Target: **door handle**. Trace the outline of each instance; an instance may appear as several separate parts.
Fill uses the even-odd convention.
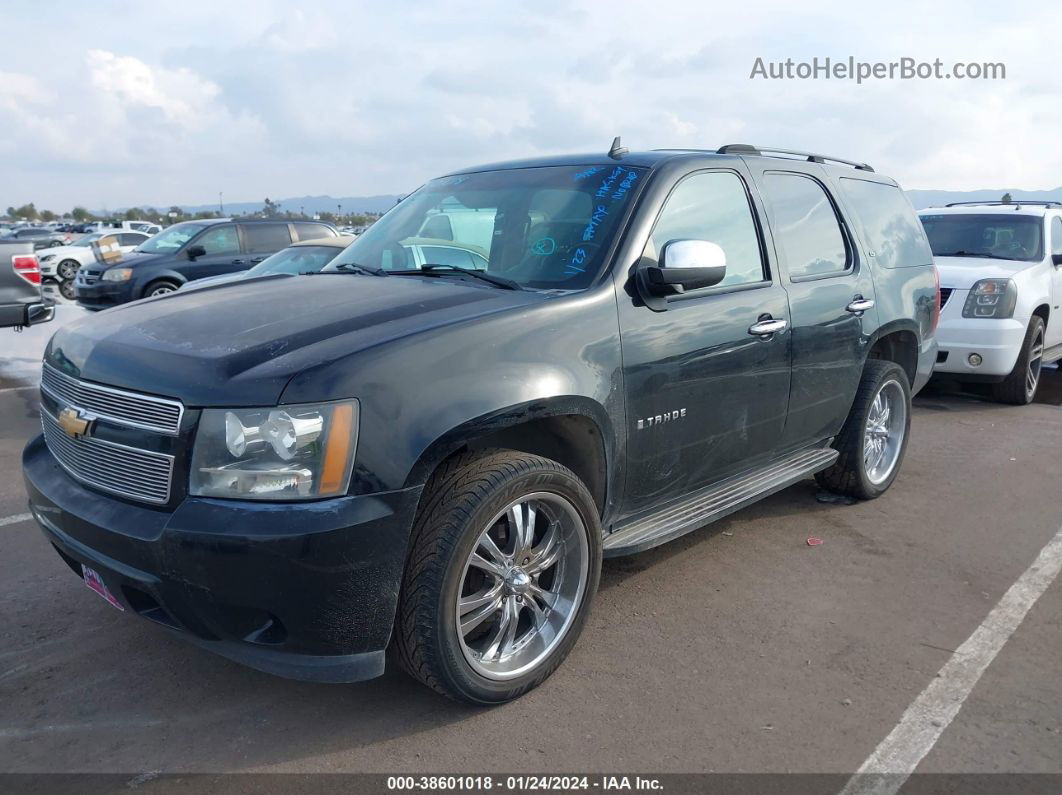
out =
[[[869,299],[865,299],[861,296],[856,296],[846,307],[846,311],[855,314],[860,314],[874,307],[875,303],[874,300]]]
[[[748,331],[749,335],[766,337],[784,330],[788,324],[785,319],[765,319],[758,322],[749,327]]]

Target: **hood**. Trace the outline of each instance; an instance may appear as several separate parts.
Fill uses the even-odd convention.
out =
[[[934,257],[934,263],[940,273],[940,286],[955,289],[970,289],[977,280],[989,278],[1009,278],[1022,271],[1037,266],[1038,262],[1032,262],[972,257]]]
[[[246,276],[247,271],[239,271],[233,273],[207,277],[188,282],[182,285],[180,289],[185,292],[223,284],[244,279]]]
[[[180,399],[188,406],[242,406],[275,405],[291,376],[375,345],[548,299],[544,294],[476,286],[450,278],[384,277],[338,273],[334,274],[257,279],[167,295],[123,305],[70,323],[54,333],[44,359],[67,374],[101,383]]]

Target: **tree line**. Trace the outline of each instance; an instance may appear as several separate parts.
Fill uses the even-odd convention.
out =
[[[160,224],[169,224],[190,220],[215,218],[222,217],[219,211],[199,211],[192,214],[175,205],[164,211],[151,207],[134,207],[119,213],[94,213],[81,206],[74,207],[66,217],[47,209],[39,209],[31,202],[18,207],[10,206],[6,209],[6,216],[12,220],[17,219],[34,222],[53,222],[69,216],[76,223],[99,221],[127,220],[147,221]],[[257,212],[237,214],[226,214],[227,217],[271,218],[289,220],[310,220],[311,216],[303,212],[301,208],[298,212],[282,208],[281,203],[265,198],[263,208]],[[315,215],[318,219],[341,226],[367,226],[378,218],[380,214],[366,213],[341,213],[337,206],[337,212],[322,212]]]

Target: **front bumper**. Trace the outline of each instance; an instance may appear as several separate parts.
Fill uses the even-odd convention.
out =
[[[303,503],[261,503],[188,497],[172,513],[107,496],[81,485],[62,469],[38,435],[23,451],[23,470],[32,513],[62,558],[80,575],[82,563],[95,570],[126,611],[150,619],[198,645],[256,669],[291,678],[328,682],[358,681],[381,675],[392,627],[410,531],[421,488]]]
[[[936,373],[977,378],[1002,379],[1013,370],[1023,345],[1027,327],[1019,319],[982,319],[962,317],[961,311],[965,298],[966,291],[956,290],[949,300],[938,327],[937,336],[940,354],[935,369]],[[982,361],[977,367],[969,363],[969,356],[974,353],[978,354]]]
[[[83,307],[92,311],[96,311],[119,305],[133,300],[133,286],[132,281],[120,282],[104,282],[102,279],[91,284],[86,284],[80,276],[75,281],[75,292],[77,303]]]

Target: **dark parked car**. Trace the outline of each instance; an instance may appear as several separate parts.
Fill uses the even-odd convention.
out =
[[[28,326],[51,320],[54,314],[54,306],[43,299],[41,289],[41,275],[38,260],[30,241],[0,240],[0,328]]]
[[[294,243],[290,247],[272,255],[248,270],[244,271],[201,279],[185,284],[182,289],[186,291],[219,285],[230,282],[276,275],[297,275],[309,272],[320,271],[355,239],[351,236],[339,236],[306,240]]]
[[[862,164],[736,145],[717,150],[628,153],[615,144],[608,155],[553,157],[474,168],[434,180],[404,199],[318,274],[256,280],[166,296],[68,324],[56,332],[45,354],[41,399],[44,434],[29,443],[22,458],[31,510],[63,559],[101,597],[209,649],[274,674],[323,681],[353,681],[380,675],[389,643],[410,674],[447,696],[482,704],[509,701],[541,683],[563,661],[587,620],[604,556],[632,554],[676,538],[813,474],[825,488],[863,500],[879,496],[893,483],[907,449],[911,398],[933,371],[939,302],[936,275],[924,232],[898,184]],[[485,271],[415,260],[403,241],[418,235],[427,218],[447,214],[454,244],[487,226]]]
[[[140,245],[136,252],[122,256],[121,260],[110,265],[92,264],[79,268],[75,282],[75,291],[78,303],[88,310],[98,310],[146,297],[162,295],[176,291],[183,284],[196,279],[246,270],[295,241],[338,235],[332,225],[310,221],[293,221],[210,219],[184,222],[169,227]]]

